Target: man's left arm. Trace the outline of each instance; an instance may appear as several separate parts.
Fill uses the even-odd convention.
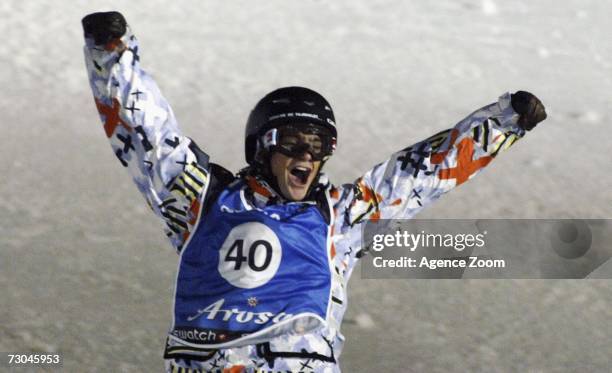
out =
[[[461,121],[453,128],[441,132],[394,154],[386,161],[374,167],[354,183],[344,211],[344,222],[351,227],[368,219],[410,218],[444,194],[474,177],[499,154],[507,149],[545,118],[546,114],[543,105],[537,97],[525,91],[519,91],[514,94],[507,93],[501,96],[497,102],[486,106],[474,112]]]

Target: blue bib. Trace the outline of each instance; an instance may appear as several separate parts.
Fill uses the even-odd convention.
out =
[[[315,204],[291,203],[268,206],[262,209],[257,208],[245,200],[245,184],[240,181],[225,189],[201,218],[195,230],[181,255],[175,292],[174,323],[169,335],[183,343],[197,347],[215,348],[238,346],[263,342],[282,334],[303,333],[313,330],[326,322],[329,311],[331,292],[331,263],[329,245],[329,226]]]

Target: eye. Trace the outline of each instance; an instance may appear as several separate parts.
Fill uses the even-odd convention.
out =
[[[322,147],[322,141],[319,135],[315,135],[314,134],[310,135],[305,135],[304,137],[304,141],[310,145],[312,149],[316,151],[320,151]]]
[[[318,153],[322,151],[322,144],[321,140],[317,140],[315,141],[310,143],[310,145],[313,151]]]
[[[286,135],[288,136],[283,136],[280,140],[280,144],[283,145],[294,145],[298,143],[299,141],[298,137],[293,135]]]

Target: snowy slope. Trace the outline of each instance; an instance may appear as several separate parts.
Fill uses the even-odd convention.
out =
[[[74,2],[5,0],[0,3],[0,64],[0,110],[2,114],[0,208],[0,351],[62,351],[67,372],[86,367],[99,371],[161,370],[163,339],[171,317],[171,295],[177,259],[164,240],[160,223],[152,216],[107,145],[88,87],[82,55],[81,17],[92,11],[116,9],[123,12],[142,43],[142,64],[156,77],[184,129],[215,161],[235,171],[243,165],[243,127],[250,109],[262,95],[276,87],[297,84],[317,89],[332,102],[340,128],[339,149],[327,168],[336,183],[350,181],[390,154],[447,127],[504,92],[526,89],[540,96],[550,118],[498,160],[484,174],[440,200],[421,217],[526,218],[612,218],[609,123],[612,110],[612,50],[608,20],[612,7],[610,1],[498,1],[494,0],[386,1],[175,1],[102,1]],[[569,281],[405,281],[361,280],[356,272],[349,291],[351,302],[343,332],[348,338],[341,361],[346,372],[376,370],[411,371],[604,371],[609,368],[612,327],[612,288],[609,280]]]

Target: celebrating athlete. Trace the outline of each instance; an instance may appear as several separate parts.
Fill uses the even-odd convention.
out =
[[[543,106],[535,96],[523,91],[502,95],[496,102],[479,109],[449,129],[391,155],[387,161],[377,165],[349,185],[333,186],[322,171],[335,149],[339,131],[330,103],[315,91],[301,87],[279,88],[257,102],[246,123],[245,152],[247,167],[235,174],[210,161],[209,156],[179,130],[174,114],[152,78],[141,68],[138,42],[120,12],[92,13],[82,20],[86,39],[85,58],[91,87],[106,135],[118,160],[126,168],[154,213],[163,220],[169,241],[180,255],[174,302],[174,315],[164,351],[167,372],[250,371],[337,372],[344,338],[339,328],[347,306],[346,284],[358,259],[366,253],[361,242],[361,225],[368,220],[387,218],[411,218],[445,193],[475,176],[492,160],[547,117]]]

